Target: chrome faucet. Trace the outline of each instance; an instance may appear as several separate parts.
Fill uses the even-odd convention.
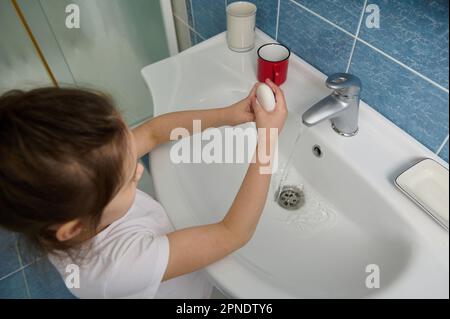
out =
[[[302,119],[304,124],[309,127],[316,125],[324,121],[329,119],[334,130],[341,135],[348,137],[358,134],[358,124],[359,110],[361,86],[361,82],[359,78],[351,74],[345,73],[338,73],[330,76],[325,83],[327,87],[334,90],[334,92],[314,105],[303,114]]]

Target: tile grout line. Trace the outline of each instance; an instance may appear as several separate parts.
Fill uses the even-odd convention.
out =
[[[381,54],[392,61],[398,64],[409,71],[436,87],[449,94],[449,89],[446,88],[417,71],[391,56],[380,49],[376,47],[364,40],[358,37],[357,40],[374,50]]]
[[[193,28],[181,18],[178,15],[174,14],[172,15],[177,19],[189,29],[195,33],[197,35],[203,40],[205,40],[205,38]]]
[[[278,41],[279,33],[279,26],[280,16],[281,4],[281,0],[278,0],[277,14],[276,23],[276,27],[275,40]]]
[[[354,40],[350,55],[346,70],[346,73],[348,73],[350,69],[354,53],[356,47],[357,39],[359,35],[362,24],[364,17],[367,4],[368,0],[365,0],[363,6],[362,12],[360,18],[356,33],[356,38],[355,36]]]
[[[14,249],[16,253],[17,259],[17,260],[19,263],[19,267],[16,269],[7,274],[0,277],[0,281],[9,277],[13,275],[23,269],[23,266],[19,251],[17,247],[17,243],[18,239],[16,234],[13,233],[12,235],[14,238]]]
[[[37,261],[38,261],[38,259],[33,261],[29,263],[28,263],[21,267],[20,267],[17,269],[7,274],[0,278],[0,282],[1,281],[8,278],[9,277],[19,272],[20,271],[25,269]]]
[[[447,135],[447,136],[444,140],[443,142],[437,150],[436,153],[438,155],[440,154],[449,140],[449,135]]]
[[[352,34],[348,31],[339,26],[303,5],[298,3],[294,0],[289,1],[298,6],[308,12],[327,23],[331,25],[355,39],[366,45],[384,56],[394,62],[416,75],[428,82],[434,86],[449,94],[449,89],[446,88],[434,81],[400,61],[381,50],[364,40]]]
[[[21,257],[20,252],[18,245],[18,243],[16,240],[15,248],[18,258],[19,264],[19,268],[1,277],[0,276],[0,281],[1,281],[27,268],[33,264],[41,260],[41,257],[38,257],[30,262],[24,265]]]
[[[27,295],[28,299],[31,299],[31,295],[28,283],[27,277],[25,271],[26,270],[22,270],[22,276],[25,284],[25,288]]]
[[[24,267],[22,268],[23,267],[19,267],[19,268],[7,274],[0,278],[0,281],[4,280],[20,271],[24,269]]]
[[[329,20],[317,13],[308,8],[303,5],[299,3],[294,0],[290,0],[290,2],[294,4],[313,15],[320,19],[336,28],[345,33],[353,38],[356,38],[355,35],[341,27]]]
[[[19,243],[17,238],[15,245],[16,252],[18,256],[20,266],[24,269],[20,272],[22,272],[22,276],[25,284],[25,288],[27,295],[28,299],[32,298],[31,297],[31,296],[27,279],[27,277],[24,270],[25,269],[21,255],[19,247]]]
[[[191,35],[189,31],[189,37],[191,42],[191,46],[197,42],[197,37],[196,39],[197,34],[195,30],[195,24],[194,13],[193,2],[192,0],[188,0],[190,4],[190,12],[192,24],[192,29],[191,26],[189,24],[189,16],[187,23],[184,24],[187,25],[189,29],[193,31],[195,36],[194,35],[194,39],[191,39]],[[182,19],[180,20],[183,22],[184,22]],[[180,17],[175,16],[178,18]]]
[[[194,12],[192,0],[189,0],[190,4],[190,11],[192,12],[190,12],[192,20],[192,28],[195,29],[195,23]],[[189,23],[186,24],[189,25]],[[194,30],[193,30],[194,32],[196,31]]]

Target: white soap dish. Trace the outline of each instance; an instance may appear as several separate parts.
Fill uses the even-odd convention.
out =
[[[449,171],[444,167],[435,161],[430,159],[424,159],[399,175],[395,181],[396,186],[413,201],[429,214],[448,231],[449,229]]]

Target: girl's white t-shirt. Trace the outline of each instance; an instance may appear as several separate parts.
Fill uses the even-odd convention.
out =
[[[147,194],[138,190],[133,205],[125,215],[113,223],[93,238],[86,254],[77,262],[65,254],[52,255],[48,257],[62,276],[72,294],[79,298],[190,298],[209,298],[212,291],[212,286],[207,279],[206,274],[200,271],[178,277],[162,282],[169,258],[169,242],[166,234],[172,232],[173,228],[162,206]],[[79,271],[79,287],[71,287],[78,284],[74,269]]]

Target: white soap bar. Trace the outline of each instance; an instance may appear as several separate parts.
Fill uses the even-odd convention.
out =
[[[257,99],[260,105],[270,112],[274,110],[275,108],[276,103],[273,91],[272,90],[268,85],[264,84],[260,84],[257,89],[256,94]]]
[[[425,159],[403,173],[395,181],[396,185],[409,197],[420,206],[435,219],[448,230],[449,226],[449,171],[441,165],[430,159]]]

